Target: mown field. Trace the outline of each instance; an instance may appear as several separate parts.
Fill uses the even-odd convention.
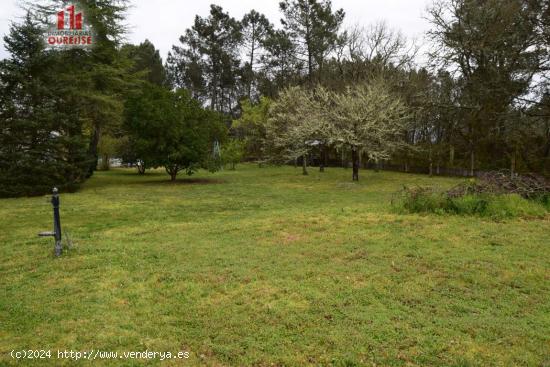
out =
[[[449,186],[460,180],[384,172],[360,171],[360,183],[352,183],[350,170],[330,168],[323,174],[312,168],[308,177],[292,167],[260,169],[251,165],[228,171],[182,176],[173,184],[162,170],[139,176],[134,171],[121,169],[97,173],[77,193],[61,195],[61,223],[71,236],[75,247],[58,259],[53,258],[53,239],[36,237],[38,232],[51,229],[51,206],[45,197],[0,200],[0,366],[75,365],[69,359],[13,360],[9,352],[22,349],[190,352],[189,360],[113,360],[78,361],[77,365],[228,366],[550,366],[550,219],[496,221],[478,217],[400,214],[390,207],[391,196],[405,184]]]

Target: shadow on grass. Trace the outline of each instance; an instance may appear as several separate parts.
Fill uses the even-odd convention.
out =
[[[97,189],[105,187],[139,186],[140,185],[149,186],[160,185],[164,186],[169,185],[199,185],[220,184],[228,182],[219,178],[195,177],[178,177],[175,181],[171,181],[169,176],[163,172],[156,171],[147,172],[143,175],[139,175],[136,171],[129,169],[114,169],[112,170],[99,172],[95,175],[83,185],[82,189]]]
[[[168,180],[170,179],[164,180],[136,180],[127,184],[137,185],[141,184],[146,185],[153,185],[157,184],[170,185],[194,185],[221,184],[228,182],[222,179],[214,178],[179,178],[174,181]]]

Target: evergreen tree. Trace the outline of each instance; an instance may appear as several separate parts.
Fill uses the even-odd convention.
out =
[[[167,88],[169,84],[167,73],[160,56],[159,52],[150,41],[146,40],[138,45],[127,44],[121,47],[121,51],[122,57],[128,60],[130,79],[135,81],[125,95],[128,96],[134,95],[139,90],[148,85],[154,85]],[[110,156],[116,154],[126,162],[132,163],[137,163],[138,173],[143,174],[145,171],[145,165],[139,160],[132,137],[127,135],[125,129],[115,125],[115,128],[102,135],[104,142],[100,142],[99,149],[102,156],[102,163]]]
[[[225,134],[225,129],[218,114],[212,111],[204,110],[199,103],[183,90],[173,91],[147,83],[140,93],[130,97],[126,104],[125,128],[131,140],[138,158],[143,162],[145,167],[164,167],[173,181],[181,170],[185,170],[187,174],[191,174],[201,167],[211,169],[211,154],[214,141],[221,141]]]
[[[540,0],[529,1],[513,0],[495,0],[480,2],[476,0],[449,0],[435,3],[429,11],[431,21],[434,27],[429,34],[437,49],[432,55],[432,60],[447,68],[457,72],[460,77],[460,112],[463,116],[461,132],[466,142],[471,176],[481,160],[487,168],[506,165],[502,160],[506,155],[506,122],[519,98],[529,93],[534,77],[546,61],[548,54],[542,40],[542,31],[540,27],[541,16],[548,8],[548,2]]]
[[[80,50],[70,53],[73,57],[73,61],[78,68],[78,74],[73,81],[79,85],[78,102],[83,107],[82,112],[86,117],[89,124],[87,128],[90,132],[88,147],[89,163],[87,177],[91,176],[97,167],[98,159],[98,147],[101,135],[121,125],[123,109],[124,95],[128,88],[128,73],[129,69],[127,60],[121,55],[120,48],[127,28],[123,23],[128,5],[128,0],[86,0],[78,4],[85,15],[84,22],[92,27],[95,34],[93,47],[87,50]],[[35,5],[44,22],[48,22],[58,9],[63,9],[66,3],[60,0],[42,1]]]
[[[280,8],[284,16],[282,20],[283,25],[293,41],[296,45],[296,50],[297,56],[305,61],[307,66],[307,76],[310,83],[314,81],[314,72],[318,69],[322,69],[325,60],[327,56],[335,47],[338,37],[338,32],[344,18],[344,11],[340,9],[334,12],[332,10],[332,5],[330,0],[323,0],[319,2],[316,0],[285,0],[280,3]]]
[[[245,79],[247,87],[247,94],[249,101],[252,96],[252,90],[255,83],[255,71],[254,67],[258,63],[259,53],[267,37],[272,31],[273,27],[267,18],[263,15],[254,10],[252,10],[244,16],[241,22],[242,26],[243,40],[246,55],[248,59],[244,66],[245,72]]]
[[[169,69],[172,74],[172,79],[176,87],[190,89],[194,97],[198,98],[205,102],[209,103],[211,109],[219,112],[232,113],[239,98],[237,78],[240,63],[239,54],[239,46],[242,39],[241,24],[227,13],[219,6],[211,5],[210,14],[207,18],[196,16],[193,26],[185,31],[185,35],[180,37],[181,46],[174,46],[168,57]]]
[[[12,56],[0,64],[0,196],[34,195],[47,193],[55,186],[62,190],[72,190],[83,180],[87,163],[85,142],[82,136],[82,122],[79,106],[75,105],[71,94],[66,92],[72,88],[64,83],[65,70],[63,62],[67,59],[63,53],[45,50],[42,38],[44,29],[32,13],[28,12],[22,24],[11,25],[10,34],[4,37],[5,46]]]
[[[139,77],[143,78],[144,81],[160,86],[165,86],[168,84],[166,72],[161,58],[159,52],[149,40],[145,40],[145,41],[136,46],[136,45],[127,44],[122,47],[122,52],[123,56],[129,59],[132,64],[130,68],[131,72],[136,73],[140,73]]]
[[[264,69],[260,78],[260,90],[262,94],[272,98],[276,96],[278,91],[290,86],[297,77],[303,67],[303,63],[295,57],[296,47],[285,30],[270,31],[263,44],[265,51],[261,58]]]

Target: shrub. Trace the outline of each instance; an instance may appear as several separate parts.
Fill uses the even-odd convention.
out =
[[[444,199],[430,188],[419,187],[415,188],[410,188],[404,187],[400,201],[401,206],[408,211],[413,212],[435,212],[437,209],[442,207],[441,199]]]
[[[550,211],[550,194],[547,194],[539,198],[539,202],[548,210]]]
[[[475,215],[477,214],[482,215],[485,213],[488,206],[492,198],[486,195],[476,194],[470,194],[461,197],[453,198],[448,198],[448,210],[457,214],[470,215]]]
[[[481,193],[467,194],[460,196],[449,195],[449,193],[424,187],[409,188],[405,187],[400,194],[397,200],[393,201],[394,206],[407,212],[414,213],[430,213],[443,214],[474,215],[499,219],[518,217],[544,217],[550,209],[538,200],[529,200],[524,198],[517,194],[485,194]]]
[[[548,209],[538,201],[532,200],[527,200],[516,194],[509,194],[505,195],[494,196],[489,202],[484,214],[491,217],[496,218],[527,217],[544,217]]]

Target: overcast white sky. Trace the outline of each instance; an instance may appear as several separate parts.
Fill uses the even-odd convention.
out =
[[[214,3],[221,6],[234,17],[239,19],[249,10],[254,9],[266,15],[276,26],[280,26],[280,14],[278,8],[279,0],[222,0],[212,1],[196,0],[192,1],[186,0],[131,0],[132,7],[129,12],[127,22],[130,29],[128,40],[132,43],[138,43],[148,38],[159,50],[164,60],[173,43],[177,43],[180,35],[193,24],[194,15],[207,16],[209,11],[209,4]],[[383,19],[393,28],[399,29],[408,37],[416,37],[420,40],[429,26],[427,21],[421,17],[431,0],[333,0],[333,9],[343,8],[346,12],[345,25],[359,24],[367,25]],[[10,22],[18,20],[23,13],[19,6],[20,0],[0,0],[0,33],[3,37],[8,31]],[[8,56],[2,39],[0,43],[0,59]]]

